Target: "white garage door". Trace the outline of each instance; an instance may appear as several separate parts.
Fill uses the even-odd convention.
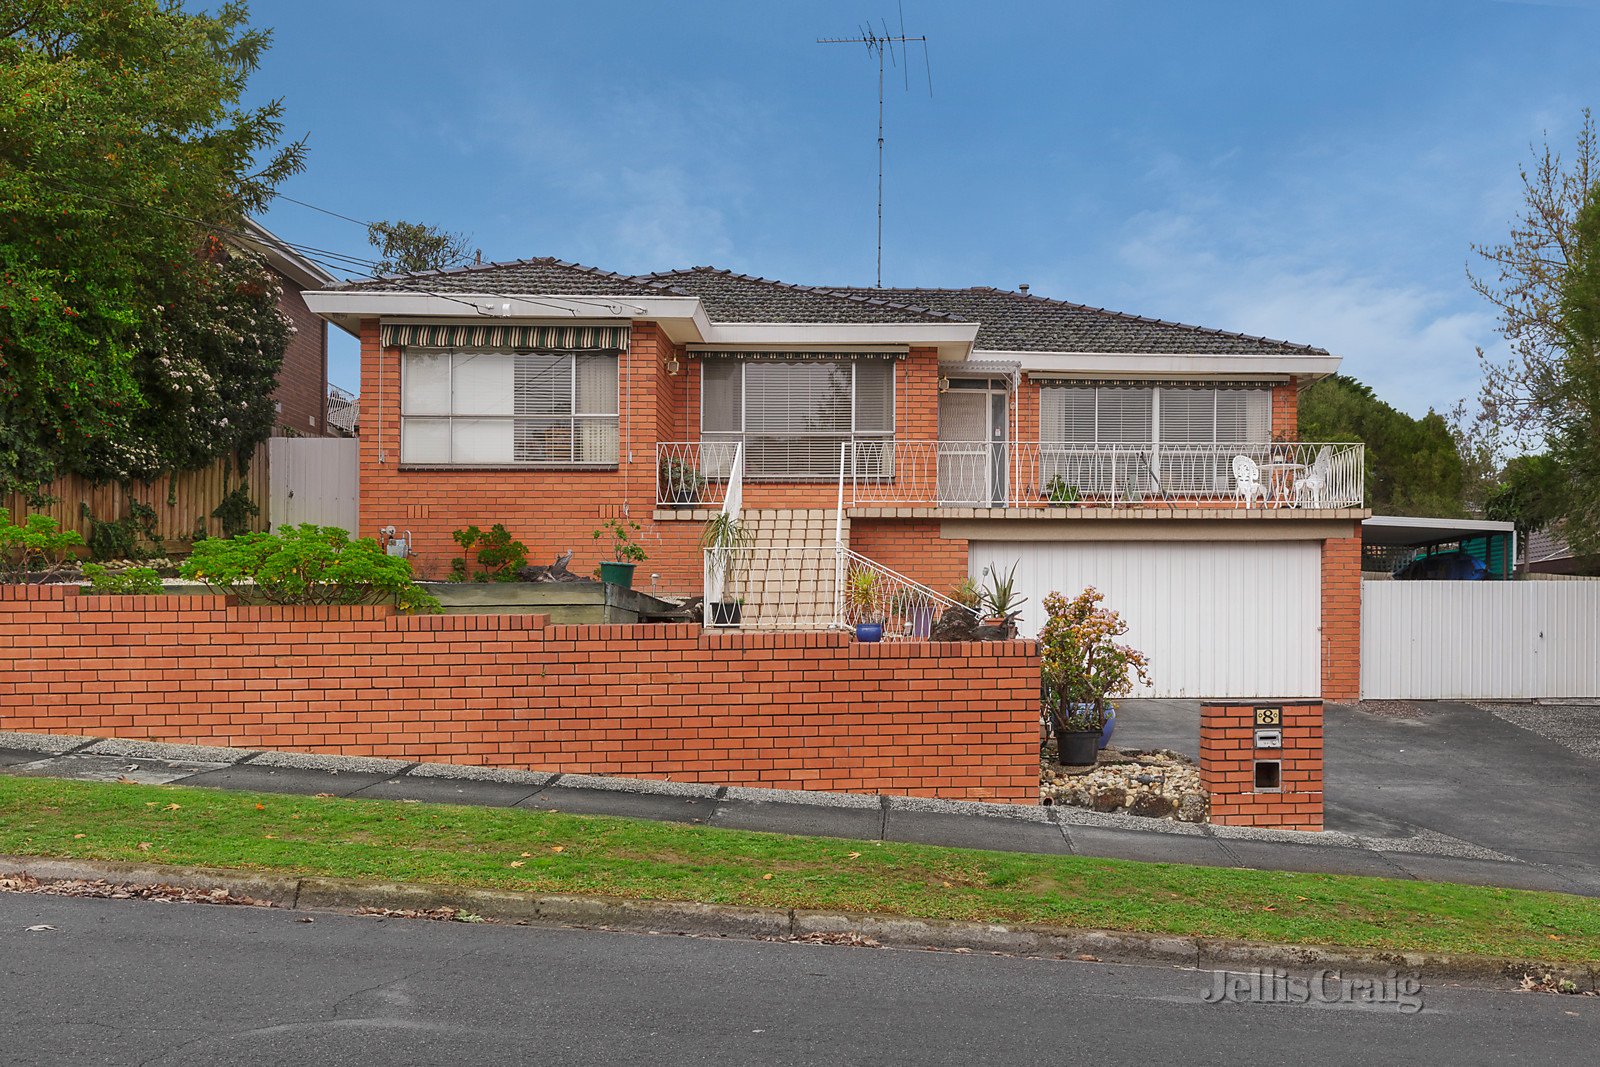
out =
[[[1282,698],[1320,695],[1320,542],[1041,542],[973,541],[968,563],[974,579],[982,583],[982,569],[993,563],[1006,570],[1016,561],[1019,591],[1030,599],[1022,608],[1021,632],[1033,636],[1044,621],[1043,598],[1052,590],[1071,597],[1090,585],[1105,594],[1105,605],[1119,612],[1130,627],[1125,641],[1149,655],[1152,685],[1135,692],[1139,696],[1219,698],[1246,697]]]

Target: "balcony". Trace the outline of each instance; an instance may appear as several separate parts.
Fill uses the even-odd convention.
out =
[[[848,509],[1034,509],[1083,507],[1121,509],[1180,507],[1325,510],[1364,508],[1364,444],[1327,442],[1129,443],[1108,444],[1037,442],[1004,443],[859,439],[839,442],[837,502]],[[737,445],[725,442],[658,444],[658,504],[711,506],[721,502]],[[760,470],[749,469],[746,479],[762,479]],[[826,506],[821,491],[814,506]]]

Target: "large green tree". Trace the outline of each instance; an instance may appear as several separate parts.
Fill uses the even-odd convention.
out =
[[[187,11],[178,0],[0,0],[0,490],[29,490],[62,472],[126,479],[197,464],[242,444],[237,427],[258,427],[267,396],[260,371],[276,372],[286,328],[239,309],[272,285],[258,261],[210,246],[215,235],[236,232],[246,214],[264,207],[277,183],[303,166],[304,142],[282,145],[282,101],[246,108],[241,98],[271,35],[249,26],[244,3],[227,2],[213,13]],[[242,363],[253,365],[243,389],[223,379]]]
[[[1559,288],[1563,355],[1555,388],[1548,436],[1550,457],[1559,469],[1564,498],[1561,510],[1563,537],[1581,554],[1600,552],[1600,182],[1592,187],[1576,222],[1571,263]]]
[[[1362,441],[1366,443],[1366,496],[1370,507],[1378,514],[1456,517],[1465,513],[1462,497],[1463,464],[1447,422],[1433,411],[1417,420],[1377,398],[1370,388],[1349,376],[1337,375],[1313,383],[1299,395],[1299,437],[1309,441]]]

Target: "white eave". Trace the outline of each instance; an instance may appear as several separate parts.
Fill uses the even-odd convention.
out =
[[[698,297],[669,295],[511,296],[502,294],[379,292],[364,290],[320,290],[303,294],[310,309],[354,335],[362,319],[438,321],[491,319],[590,322],[610,320],[656,321],[674,343],[717,349],[836,348],[902,346],[937,346],[941,358],[961,358],[970,352],[978,330],[978,324],[939,323],[851,324],[772,323],[712,323]]]
[[[1304,379],[1323,377],[1337,372],[1341,361],[1339,356],[1321,354],[1265,353],[1261,354],[1215,353],[1156,354],[1152,353],[1075,353],[1024,351],[975,350],[972,359],[1016,362],[1024,373],[1094,377],[1120,376],[1133,377],[1255,378],[1295,376]]]
[[[306,289],[316,289],[336,283],[337,279],[321,266],[307,259],[290,247],[280,238],[253,219],[245,218],[245,225],[248,235],[239,238],[240,242],[262,254],[273,268]]]

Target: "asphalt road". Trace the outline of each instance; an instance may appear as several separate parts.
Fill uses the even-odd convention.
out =
[[[1600,1050],[1600,999],[1425,986],[1417,1015],[1382,1007],[1206,1004],[1200,996],[1214,981],[1208,971],[940,953],[370,918],[257,909],[0,894],[0,1061],[14,1063],[216,1064],[613,1063],[780,1064],[1317,1063],[1355,1064],[1594,1063]]]

